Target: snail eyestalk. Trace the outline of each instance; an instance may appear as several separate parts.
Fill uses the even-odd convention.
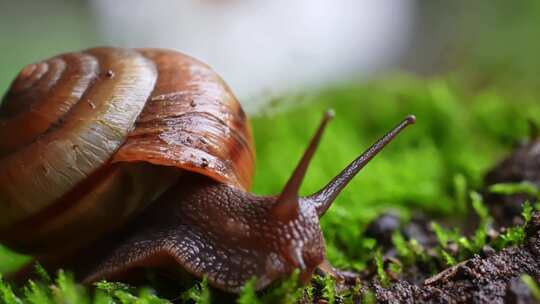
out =
[[[304,198],[314,204],[320,217],[323,215],[341,191],[364,166],[374,157],[406,127],[416,122],[416,117],[413,115],[409,115],[399,124],[393,129],[375,143],[367,150],[352,162],[324,187],[319,191],[312,195]]]
[[[320,140],[328,122],[334,117],[334,110],[327,110],[324,114],[320,124],[315,134],[311,140],[308,147],[284,188],[278,199],[276,204],[272,210],[275,217],[283,221],[287,221],[295,217],[298,211],[299,205],[299,197],[298,192],[310,162],[316,149],[320,142]]]

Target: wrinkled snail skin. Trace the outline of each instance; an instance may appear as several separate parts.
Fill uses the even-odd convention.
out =
[[[142,216],[132,223],[134,229],[125,234],[125,238],[116,244],[99,259],[91,270],[83,275],[85,282],[93,282],[105,278],[123,280],[136,274],[137,268],[152,264],[160,266],[162,271],[170,271],[175,268],[169,265],[181,265],[184,270],[198,277],[206,276],[213,286],[231,292],[239,292],[245,282],[254,277],[258,278],[257,289],[263,288],[275,280],[284,277],[301,265],[294,265],[290,259],[295,259],[293,250],[297,250],[303,260],[302,274],[306,277],[310,277],[314,270],[324,259],[324,242],[320,231],[318,217],[315,209],[306,204],[296,220],[292,222],[281,222],[268,216],[277,197],[257,197],[201,176],[193,175],[182,177],[192,182],[193,188],[174,187],[147,209]]]
[[[248,192],[253,174],[255,158],[251,131],[246,117],[238,102],[222,79],[205,64],[175,51],[156,49],[95,48],[75,53],[68,53],[25,67],[13,83],[0,106],[0,232],[0,242],[18,251],[33,255],[51,270],[62,267],[74,270],[78,278],[88,283],[103,279],[128,281],[137,270],[150,268],[163,269],[180,277],[182,273],[207,278],[210,285],[228,292],[239,292],[244,283],[255,276],[257,289],[262,289],[274,281],[288,276],[295,269],[300,269],[300,280],[307,282],[317,267],[328,265],[319,220],[346,184],[387,144],[402,130],[416,120],[411,115],[350,164],[327,185],[313,195],[299,198],[298,191],[325,127],[333,115],[327,112],[296,169],[280,194],[273,196],[256,196]]]

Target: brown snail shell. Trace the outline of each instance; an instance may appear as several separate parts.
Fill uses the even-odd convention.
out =
[[[222,79],[206,65],[190,57],[174,51],[154,49],[95,48],[76,53],[67,53],[36,64],[29,65],[22,70],[3,99],[0,109],[0,212],[0,240],[12,248],[31,254],[46,253],[61,244],[71,246],[94,239],[121,224],[151,202],[176,181],[181,173],[177,168],[206,175],[218,181],[246,190],[250,186],[254,165],[254,154],[250,128],[245,115],[236,99]]]

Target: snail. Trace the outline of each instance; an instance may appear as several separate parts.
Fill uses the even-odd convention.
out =
[[[326,125],[333,115],[327,112],[299,163],[280,194],[273,196],[257,196],[248,192],[253,174],[255,157],[251,131],[247,118],[235,97],[221,78],[205,64],[176,51],[157,49],[94,48],[79,52],[62,54],[42,62],[26,66],[15,79],[0,105],[0,226],[0,242],[17,251],[32,255],[49,268],[70,267],[83,282],[91,283],[102,279],[123,280],[139,269],[154,268],[206,278],[211,286],[232,293],[238,293],[245,282],[255,277],[258,290],[300,268],[300,279],[307,282],[317,268],[332,274],[332,269],[325,257],[325,247],[319,221],[341,190],[371,159],[403,129],[415,121],[414,116],[409,116],[355,160],[317,193],[300,198],[298,190]]]

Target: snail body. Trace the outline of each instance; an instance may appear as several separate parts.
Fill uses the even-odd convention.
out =
[[[302,280],[308,280],[315,269],[325,264],[324,241],[320,228],[319,219],[352,177],[399,132],[415,120],[411,115],[355,160],[318,193],[299,198],[298,191],[308,165],[331,114],[327,113],[298,166],[281,193],[275,196],[257,196],[247,192],[253,175],[255,156],[250,127],[243,110],[223,80],[205,64],[176,51],[148,49],[95,48],[76,53],[62,54],[46,61],[25,67],[13,83],[0,107],[0,242],[18,251],[33,255],[58,267],[65,267],[64,257],[71,256],[76,262],[80,252],[96,252],[77,275],[86,282],[108,279],[122,279],[136,268],[179,268],[198,277],[206,276],[211,285],[229,292],[238,292],[245,282],[253,277],[257,278],[256,288],[260,289],[300,268]],[[98,245],[108,238],[113,239],[108,246]]]

